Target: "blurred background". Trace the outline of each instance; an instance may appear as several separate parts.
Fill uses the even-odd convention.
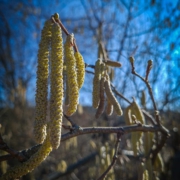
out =
[[[145,84],[131,74],[131,68],[128,57],[135,56],[135,68],[138,73],[144,77],[148,60],[153,59],[153,68],[150,73],[149,77],[149,81],[152,86],[153,92],[157,106],[160,111],[162,122],[171,132],[171,136],[163,150],[163,158],[165,162],[165,171],[159,174],[160,179],[175,179],[175,173],[173,167],[179,157],[180,103],[180,17],[180,0],[105,0],[53,0],[40,1],[34,0],[0,0],[0,116],[1,132],[5,141],[15,150],[25,149],[35,145],[33,134],[36,79],[37,55],[38,47],[44,22],[48,19],[55,13],[59,13],[61,21],[70,33],[74,33],[79,50],[82,54],[86,63],[94,65],[98,57],[98,50],[99,42],[103,42],[106,51],[110,59],[121,63],[123,67],[117,68],[113,71],[114,77],[112,82],[118,91],[131,101],[132,97],[136,97],[137,102],[147,111],[152,112],[152,104]],[[44,163],[34,171],[22,179],[32,180],[39,179],[51,179],[57,172],[63,176],[59,179],[96,179],[103,171],[103,157],[105,165],[109,161],[107,157],[111,157],[115,139],[114,135],[86,135],[62,143],[59,149],[53,152]],[[124,121],[123,117],[118,117],[114,114],[111,118],[104,114],[97,120],[94,118],[95,110],[91,108],[92,100],[92,83],[93,75],[86,73],[85,82],[80,93],[80,103],[77,113],[72,117],[75,122],[81,126],[116,126],[123,125]],[[137,167],[134,167],[134,160],[122,153],[114,169],[110,174],[109,179],[137,179],[136,175]],[[1,173],[4,173],[8,167],[17,162],[3,162],[1,165]],[[124,136],[122,142],[121,149],[128,149],[128,137]],[[128,104],[118,97],[118,100],[124,109]],[[144,96],[145,101],[141,102]]]

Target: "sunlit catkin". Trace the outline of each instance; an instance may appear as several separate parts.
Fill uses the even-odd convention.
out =
[[[52,150],[52,147],[49,139],[49,135],[48,134],[43,144],[42,145],[35,154],[30,157],[27,161],[9,169],[9,171],[3,175],[0,179],[3,180],[18,179],[24,175],[25,175],[30,172],[40,164],[41,164],[42,160],[43,162]]]
[[[131,113],[132,115],[131,110],[131,105],[130,105],[125,109],[124,114],[124,116],[126,125],[132,125],[132,120]]]
[[[51,36],[51,21],[47,20],[49,21],[46,21],[43,29],[41,33],[41,40],[39,45],[38,56],[37,76],[36,87],[36,99],[35,97],[36,105],[36,109],[34,127],[34,132],[35,138],[38,143],[43,143],[44,140],[46,136],[46,122],[47,108],[47,104],[48,84],[48,63],[49,51]]]
[[[114,107],[113,106],[109,100],[107,98],[106,111],[107,115],[110,116],[112,115]]]
[[[98,118],[99,118],[99,117],[104,111],[105,99],[104,84],[105,78],[103,78],[105,77],[101,78],[100,85],[100,102],[97,110],[96,113],[95,117]]]
[[[110,80],[109,81],[109,76],[106,76],[107,78],[104,84],[106,94],[108,99],[114,107],[115,112],[116,110],[117,115],[121,116],[123,113],[120,105],[114,95],[111,89]]]
[[[141,109],[135,100],[136,99],[134,99],[131,105],[132,116],[133,115],[135,115],[138,121],[140,121],[141,124],[144,124],[144,120],[145,122],[143,114]]]
[[[51,52],[51,60],[50,67],[51,71],[50,78],[50,122],[51,120],[50,127],[50,137],[51,143],[53,148],[56,149],[58,148],[60,144],[61,132],[62,121],[63,111],[63,65],[63,45],[62,32],[60,27],[56,24],[55,23],[52,27],[52,33]]]
[[[73,46],[73,35],[68,35],[66,41],[64,48],[66,65],[67,73],[67,79],[69,95],[69,106],[67,108],[66,114],[67,116],[71,116],[77,109],[77,107],[79,99],[78,85],[77,78],[76,64],[76,60],[74,55]]]
[[[102,61],[103,60],[99,59],[96,61],[95,68],[95,74],[93,80],[93,96],[92,94],[93,98],[92,96],[93,100],[92,100],[93,102],[93,106],[96,110],[97,109],[100,101],[100,82],[101,78],[102,66],[101,68]]]
[[[112,67],[121,67],[121,63],[120,63],[116,61],[107,60],[103,62],[105,63],[105,64]]]
[[[83,56],[79,53],[81,52],[75,52],[74,56],[75,56],[76,61],[77,75],[78,88],[80,89],[82,86],[84,82],[85,74],[85,66]]]

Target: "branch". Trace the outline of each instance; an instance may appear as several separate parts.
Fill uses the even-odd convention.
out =
[[[143,132],[149,132],[147,131],[153,132],[157,132],[159,131],[166,136],[169,136],[169,134],[168,130],[160,126],[143,125],[137,124],[135,125],[120,127],[86,127],[76,128],[75,131],[72,131],[62,135],[61,138],[61,142],[65,141],[71,138],[81,135],[88,134],[92,134],[96,133],[101,134],[107,134],[114,133],[127,134],[129,133],[138,131]],[[15,153],[17,154],[21,157],[23,158],[18,160],[21,162],[27,160],[26,156],[27,157],[29,158],[31,156],[36,152],[37,152],[41,144],[34,146],[29,149],[17,152]],[[0,157],[1,160],[5,160],[10,159],[10,157],[6,155]],[[14,155],[10,155],[13,159],[14,157]],[[6,157],[7,159],[4,158]]]
[[[153,94],[152,89],[148,81],[148,79],[146,79],[139,75],[135,70],[134,62],[134,58],[132,57],[130,57],[130,61],[132,68],[132,74],[133,74],[142,80],[146,85],[148,89],[149,93],[150,96],[152,101],[155,112],[156,121],[159,126],[160,124],[159,112],[156,105]]]
[[[98,153],[96,152],[95,152],[91,154],[82,159],[75,163],[68,166],[65,172],[57,172],[49,175],[47,179],[50,180],[54,180],[64,176],[71,173],[72,172],[76,169],[91,161],[95,159],[95,158]]]

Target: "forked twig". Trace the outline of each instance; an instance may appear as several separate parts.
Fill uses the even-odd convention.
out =
[[[118,156],[118,152],[120,144],[122,134],[121,133],[117,133],[117,139],[115,145],[115,152],[111,163],[106,170],[97,180],[103,180],[111,169],[115,164],[117,160]]]

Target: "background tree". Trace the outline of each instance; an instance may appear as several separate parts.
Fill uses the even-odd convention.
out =
[[[70,32],[74,32],[79,49],[82,53],[87,64],[94,64],[98,57],[98,48],[101,41],[110,59],[119,61],[124,65],[122,69],[115,70],[115,74],[113,82],[117,90],[130,100],[132,96],[136,97],[139,104],[143,91],[146,98],[146,109],[152,108],[147,90],[144,84],[137,78],[131,74],[131,66],[127,58],[132,55],[135,56],[135,60],[136,69],[141,75],[145,74],[147,60],[153,59],[153,68],[148,79],[152,85],[154,95],[159,110],[169,110],[178,111],[179,101],[179,56],[179,31],[178,20],[180,16],[179,11],[179,1],[172,2],[164,1],[97,1],[80,1],[69,1],[54,2],[46,1],[45,3],[32,1],[10,2],[2,1],[1,4],[1,33],[1,53],[0,66],[1,84],[0,88],[1,106],[1,123],[3,126],[9,124],[4,131],[7,140],[14,148],[18,150],[30,147],[34,142],[23,144],[26,139],[30,139],[32,135],[32,128],[26,128],[24,121],[31,127],[33,117],[28,108],[24,103],[27,97],[31,105],[34,100],[35,84],[34,78],[35,74],[37,47],[40,36],[40,30],[45,19],[55,12],[59,12],[62,21]],[[74,145],[76,140],[71,142],[69,139],[63,153],[67,164],[71,164],[77,162],[80,158],[79,151],[84,156],[88,155],[89,147],[85,148],[78,148],[71,153],[71,156],[67,157],[65,151],[69,148]],[[85,85],[83,87],[80,101],[82,105],[91,105],[90,97],[92,92],[92,87],[89,88],[89,84],[92,80],[93,76],[87,73]],[[94,125],[105,126],[119,125],[114,116],[110,119],[104,114],[102,120],[97,122],[93,122]],[[45,170],[43,166],[41,171],[36,172],[40,178],[42,171],[52,171],[56,169],[57,165],[61,158],[56,162],[52,160],[57,158],[60,152],[56,152],[49,161],[53,164],[50,169]],[[86,119],[84,124],[78,123],[85,126],[92,126],[92,121],[88,122],[91,118],[89,111],[95,112],[86,108],[85,114],[81,115],[77,115],[78,119]],[[179,127],[177,121],[175,120],[177,116],[174,112],[167,121],[170,125]],[[105,148],[102,143],[108,138],[113,138],[105,135],[98,137],[100,142],[97,149]],[[78,140],[78,147],[84,147],[81,145],[87,141],[87,136],[79,142]],[[128,104],[118,96],[118,101],[126,108]],[[21,107],[27,110],[22,114],[21,108],[14,109],[16,103],[16,107]],[[93,169],[89,166],[85,166],[90,172]],[[81,174],[83,170],[79,170],[77,176]],[[20,142],[15,141],[21,137]],[[19,34],[19,28],[23,30]],[[115,144],[108,144],[111,147]],[[21,135],[26,132],[25,136]],[[92,138],[97,137],[95,134]],[[109,119],[110,121],[104,120]]]

